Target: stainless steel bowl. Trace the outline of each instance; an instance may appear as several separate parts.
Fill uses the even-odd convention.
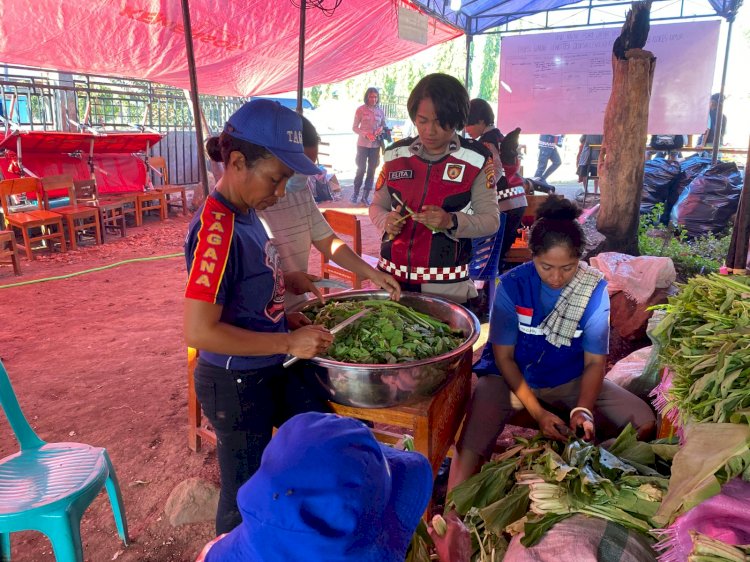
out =
[[[311,359],[317,378],[329,394],[331,400],[340,404],[363,408],[384,408],[413,402],[433,395],[441,389],[456,372],[464,353],[478,340],[480,329],[479,322],[475,315],[462,306],[443,299],[416,293],[404,292],[401,298],[401,303],[441,321],[464,334],[465,338],[462,344],[453,351],[427,359],[396,364],[358,364],[341,362],[319,357]],[[359,290],[329,295],[328,301],[386,300],[390,296],[384,291]],[[300,304],[295,310],[303,311],[320,306],[317,299]]]

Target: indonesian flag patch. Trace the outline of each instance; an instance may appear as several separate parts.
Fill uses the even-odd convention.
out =
[[[463,164],[450,163],[446,165],[442,179],[446,181],[457,182],[457,183],[462,181],[465,170],[465,165]]]
[[[532,308],[523,307],[516,305],[515,307],[518,317],[519,323],[525,325],[530,326],[532,322],[533,312]]]

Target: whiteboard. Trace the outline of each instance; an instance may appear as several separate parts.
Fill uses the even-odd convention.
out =
[[[498,126],[503,133],[520,126],[523,133],[555,134],[570,133],[601,134],[605,109],[610,95],[612,79],[611,53],[614,40],[620,35],[620,28],[611,28],[504,37],[501,42]],[[648,132],[652,134],[702,134],[706,129],[718,42],[720,20],[652,25],[645,48],[657,57],[650,104]]]

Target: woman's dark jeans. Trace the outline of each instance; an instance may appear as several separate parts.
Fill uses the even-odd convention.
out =
[[[194,373],[196,393],[202,407],[216,434],[221,487],[216,519],[216,535],[228,532],[241,523],[241,518],[236,501],[238,490],[258,469],[263,451],[271,439],[272,429],[297,414],[310,411],[331,412],[319,383],[311,379],[314,375],[305,372],[307,362],[300,362],[286,370],[280,365],[254,370],[229,370],[210,364],[200,359]]]

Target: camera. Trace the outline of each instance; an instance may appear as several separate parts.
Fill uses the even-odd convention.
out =
[[[381,143],[392,143],[391,129],[387,128],[388,127],[383,127],[382,131],[375,138],[376,142]]]

